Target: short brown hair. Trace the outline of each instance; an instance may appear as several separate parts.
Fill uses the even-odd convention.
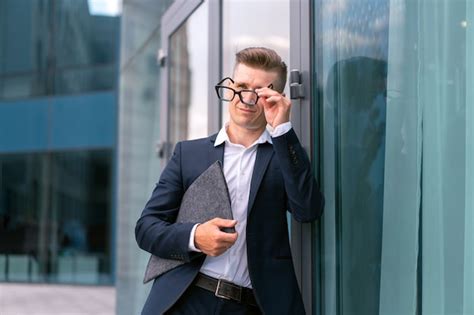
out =
[[[287,68],[286,64],[282,61],[281,57],[273,50],[268,48],[262,47],[248,47],[236,53],[235,67],[239,64],[243,64],[250,67],[267,71],[276,72],[278,75],[278,80],[273,83],[275,91],[282,93],[286,84],[287,74]]]

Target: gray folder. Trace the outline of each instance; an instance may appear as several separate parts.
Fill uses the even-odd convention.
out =
[[[185,193],[182,200],[176,222],[179,223],[186,223],[191,222],[202,223],[217,217],[228,219],[233,219],[232,213],[230,197],[220,161],[216,161],[191,184]],[[184,264],[185,262],[180,260],[166,259],[151,255],[145,274],[144,284],[151,280],[172,269]]]

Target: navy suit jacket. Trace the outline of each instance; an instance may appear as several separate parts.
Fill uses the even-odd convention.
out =
[[[246,232],[247,240],[248,267],[257,302],[265,314],[305,314],[301,295],[298,287],[291,255],[286,214],[288,209],[297,221],[308,222],[318,219],[321,215],[324,203],[324,199],[315,181],[309,160],[292,128],[286,134],[273,138],[273,144],[267,143],[258,145],[255,165],[251,181]],[[180,204],[184,193],[197,177],[218,159],[223,163],[224,144],[214,147],[216,135],[207,138],[177,143],[171,159],[163,171],[159,180],[137,223],[135,231],[137,242],[140,248],[161,258],[185,260],[187,263],[162,275],[155,279],[142,313],[143,315],[161,314],[172,306],[195,278],[205,258],[205,254],[189,251],[188,244],[191,230],[196,222],[182,223],[175,223]]]

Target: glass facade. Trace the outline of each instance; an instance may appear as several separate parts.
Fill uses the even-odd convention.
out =
[[[196,10],[169,38],[169,82],[168,97],[169,101],[168,122],[169,143],[173,147],[179,141],[187,139],[195,139],[208,136],[208,90],[209,86],[208,73],[208,49],[208,2],[204,1]]]
[[[326,161],[333,164],[334,169],[335,187],[324,187],[335,190],[335,214],[326,210],[325,217],[335,215],[334,221],[325,226],[325,232],[333,233],[326,244],[326,250],[330,245],[335,259],[327,260],[328,274],[333,277],[326,280],[324,289],[337,291],[337,314],[378,314],[379,303],[380,267],[382,234],[385,148],[386,85],[388,38],[388,1],[351,1],[331,3],[323,0],[314,10],[319,18],[315,18],[315,44],[315,80],[318,84],[314,93],[319,97],[325,112],[323,125],[334,129],[325,138],[334,145],[334,161]]]
[[[112,150],[95,150],[89,151],[38,153],[24,153],[0,155],[0,237],[2,241],[0,245],[0,281],[75,283],[84,284],[112,284],[110,243],[111,189],[111,169],[110,165]]]
[[[163,72],[157,60],[157,52],[161,45],[162,16],[174,1],[138,0],[140,1],[124,1],[121,19],[119,101],[118,158],[117,183],[118,187],[117,200],[116,240],[117,248],[115,257],[117,262],[116,273],[117,303],[116,313],[126,315],[140,313],[151,285],[143,285],[144,272],[150,255],[139,249],[134,238],[135,224],[160,174],[161,166],[156,147],[160,138],[160,109],[162,92],[159,88]]]
[[[471,26],[474,10],[473,1],[323,1],[314,4],[314,50],[313,55],[314,93],[317,102],[323,109],[322,117],[316,117],[323,125],[323,141],[324,187],[328,200],[323,222],[322,293],[321,314],[471,314],[474,310],[473,236],[472,167],[472,94],[471,89],[474,70],[471,59],[474,37]]]
[[[0,3],[0,62],[0,99],[25,98],[39,96],[78,93],[83,93],[89,91],[110,90],[116,87],[119,18],[115,16],[98,15],[92,14],[89,1],[85,0],[78,1],[64,0],[41,0],[25,1],[5,0]]]
[[[117,86],[119,17],[93,13],[91,9],[92,1],[50,0],[16,1],[0,1],[0,242],[0,282],[24,282],[68,284],[109,285],[114,284],[114,236],[115,154],[117,123],[117,99],[115,92]]]

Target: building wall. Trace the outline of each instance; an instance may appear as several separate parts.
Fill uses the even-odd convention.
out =
[[[123,1],[122,24],[121,28],[119,110],[118,159],[117,230],[117,283],[117,314],[138,314],[143,306],[150,286],[142,284],[145,268],[150,255],[139,249],[134,238],[134,226],[159,177],[161,166],[157,154],[156,147],[160,134],[160,87],[161,70],[157,62],[157,51],[160,46],[161,32],[161,17],[172,1],[143,1]]]
[[[119,17],[113,16],[92,14],[87,1],[46,0],[40,1],[7,1],[0,2],[0,240],[0,281],[110,285],[114,283],[113,254],[114,240],[113,236],[114,152],[116,144],[117,118],[116,78]]]

